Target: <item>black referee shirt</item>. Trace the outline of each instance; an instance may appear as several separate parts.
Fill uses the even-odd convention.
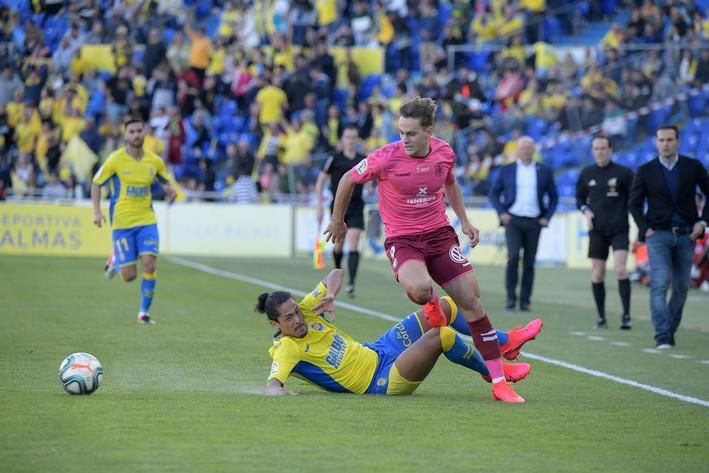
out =
[[[342,152],[338,152],[327,159],[322,168],[323,171],[331,176],[330,183],[332,195],[335,196],[340,181],[344,175],[346,173],[364,159],[364,155],[357,153],[354,159],[348,159]],[[357,184],[352,196],[352,200],[362,200],[362,184]]]
[[[593,224],[595,230],[605,234],[627,233],[629,231],[628,204],[633,178],[633,171],[629,168],[611,161],[606,167],[600,167],[595,164],[585,167],[582,171],[577,181],[576,192],[577,207],[582,211],[588,208],[594,213]]]

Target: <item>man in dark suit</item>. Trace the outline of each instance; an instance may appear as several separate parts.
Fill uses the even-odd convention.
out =
[[[637,170],[632,187],[629,205],[630,211],[639,229],[638,240],[647,242],[650,267],[650,307],[655,333],[656,349],[669,349],[675,346],[674,335],[680,323],[689,286],[694,240],[703,235],[709,219],[709,206],[705,205],[701,217],[695,204],[695,194],[697,186],[705,195],[709,195],[709,178],[706,170],[699,161],[678,154],[679,142],[679,129],[673,125],[664,125],[656,130],[656,146],[659,157],[644,164]],[[668,303],[666,296],[671,283],[672,293]]]
[[[529,312],[534,275],[534,265],[541,229],[548,225],[558,203],[558,196],[552,171],[549,167],[534,162],[535,144],[531,138],[525,136],[518,139],[517,162],[506,165],[501,168],[490,190],[489,197],[499,216],[501,224],[505,229],[508,257],[505,278],[507,297],[505,309],[514,310],[517,302],[516,291],[519,267],[520,249],[524,249],[523,268],[520,296],[520,310]]]

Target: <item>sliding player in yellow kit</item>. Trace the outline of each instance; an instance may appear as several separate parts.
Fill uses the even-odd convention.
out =
[[[156,182],[162,187],[169,202],[175,198],[176,192],[169,183],[165,164],[159,156],[143,149],[145,126],[141,119],[131,118],[124,123],[124,138],[126,146],[115,151],[109,156],[94,177],[91,192],[94,211],[94,224],[100,227],[106,221],[100,206],[100,186],[110,185],[110,196],[109,217],[112,228],[113,254],[122,279],[127,282],[133,281],[137,274],[137,260],[140,259],[143,272],[143,278],[141,284],[141,302],[137,320],[144,324],[155,324],[149,313],[153,299],[157,280],[156,262],[159,251],[159,237],[156,217],[152,207],[152,187]]]
[[[459,316],[455,303],[448,297],[441,298],[441,308],[447,319],[449,325],[431,328],[421,310],[408,315],[373,343],[360,343],[336,327],[324,314],[335,312],[334,299],[342,285],[344,273],[341,269],[335,269],[310,293],[298,303],[285,290],[260,294],[255,310],[266,315],[277,332],[270,353],[273,361],[265,392],[269,395],[294,394],[283,386],[291,375],[302,378],[328,391],[362,394],[400,395],[413,393],[430,372],[441,354],[453,362],[480,373],[486,381],[491,382],[486,364],[472,344],[461,338],[460,333],[469,335],[469,328],[464,318]],[[507,359],[516,359],[522,346],[528,341],[534,339],[542,327],[542,321],[536,318],[524,327],[507,332],[497,331],[502,355]],[[506,381],[515,382],[525,378],[532,368],[526,363],[504,363],[503,367]]]

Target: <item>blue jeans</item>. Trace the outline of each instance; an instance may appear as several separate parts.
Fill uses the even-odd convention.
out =
[[[655,330],[655,339],[657,343],[669,343],[674,345],[674,335],[680,323],[689,288],[690,274],[694,243],[686,234],[675,234],[670,231],[656,231],[646,239],[649,254],[650,274],[650,305],[652,320]],[[669,302],[667,300],[667,292],[671,284],[672,292]]]

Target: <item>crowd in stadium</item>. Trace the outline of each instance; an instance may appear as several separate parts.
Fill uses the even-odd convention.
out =
[[[348,122],[357,124],[364,153],[397,138],[397,111],[402,102],[417,95],[435,98],[440,105],[436,134],[455,146],[465,193],[486,195],[491,170],[514,157],[517,136],[530,135],[541,145],[539,159],[549,160],[556,169],[581,166],[589,157],[585,132],[601,129],[628,147],[642,140],[655,121],[673,116],[702,117],[706,101],[702,88],[709,84],[709,13],[704,2],[681,0],[592,1],[564,2],[553,0],[404,1],[272,0],[20,1],[2,0],[0,42],[0,197],[84,198],[90,178],[105,157],[122,144],[121,124],[127,115],[140,116],[151,126],[144,146],[162,156],[188,197],[191,191],[206,191],[205,198],[268,202],[310,198],[321,161],[337,145],[339,132]],[[555,42],[595,22],[618,19],[598,44],[582,48],[559,48]],[[690,89],[699,90],[700,107],[676,97]],[[379,51],[384,70],[368,74],[363,70]],[[642,108],[672,102],[660,118]],[[697,122],[698,134],[709,123]]]

